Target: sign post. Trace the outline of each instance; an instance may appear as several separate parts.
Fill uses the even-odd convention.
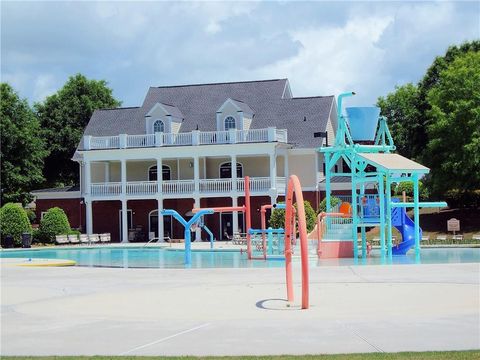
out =
[[[453,232],[454,240],[455,238],[455,233],[456,231],[460,231],[460,222],[459,220],[455,218],[452,218],[447,221],[447,231],[451,231]]]

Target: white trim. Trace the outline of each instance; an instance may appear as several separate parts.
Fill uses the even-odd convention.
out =
[[[219,174],[218,172],[219,176],[218,179],[224,179],[226,178],[221,178],[221,169],[222,165],[228,164],[233,162],[231,161],[227,161],[222,163],[220,163],[218,168]],[[241,174],[242,176],[240,177],[244,177],[243,168],[244,168],[243,163],[242,163],[237,160],[236,162],[235,169],[236,171],[237,165],[238,164],[240,164],[242,170]],[[231,166],[230,167],[231,169]],[[232,177],[233,179],[233,176]],[[238,179],[238,176],[237,177]]]
[[[217,113],[220,113],[224,111],[224,109],[228,103],[230,103],[234,106],[237,111],[242,111],[238,106],[233,99],[229,98],[221,105],[221,106],[217,111]]]
[[[30,193],[38,200],[55,199],[76,199],[78,198],[79,200],[83,198],[80,191],[64,192],[40,192],[36,193],[34,191]]]
[[[292,98],[292,94],[288,79],[286,79],[286,83],[282,94],[282,97],[280,98],[285,99],[285,94],[287,91],[288,89],[288,95],[289,95],[288,99]]]

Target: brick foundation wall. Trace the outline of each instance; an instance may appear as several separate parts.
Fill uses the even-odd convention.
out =
[[[71,227],[75,229],[80,228],[83,230],[85,227],[85,207],[83,203],[82,205],[83,199],[81,198],[77,198],[73,199],[36,199],[36,211],[37,223],[39,223],[41,218],[41,213],[48,211],[49,208],[58,207],[64,210],[68,218]]]

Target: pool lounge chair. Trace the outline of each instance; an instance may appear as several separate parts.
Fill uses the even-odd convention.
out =
[[[111,237],[110,233],[104,233],[99,235],[100,237],[100,242],[103,243],[107,243],[111,241]]]
[[[86,234],[80,234],[79,237],[80,243],[85,244],[85,243],[89,243],[88,235]]]
[[[100,241],[99,236],[98,234],[92,234],[88,235],[89,242],[92,243],[98,243]]]
[[[452,238],[452,242],[457,241],[461,242],[461,240],[462,242],[464,238],[463,235],[459,234],[455,235],[453,235]]]
[[[430,239],[430,236],[428,235],[424,236],[422,236],[421,241],[424,242],[429,243]]]
[[[55,238],[55,242],[57,245],[61,245],[68,244],[69,242],[67,235],[56,235]]]
[[[80,241],[77,234],[70,234],[69,236],[68,234],[68,239],[69,243],[74,244],[79,244],[80,242]]]
[[[472,236],[472,240],[480,240],[480,234],[475,234]]]
[[[447,235],[437,235],[436,238],[437,241],[442,241],[446,242],[447,240]]]

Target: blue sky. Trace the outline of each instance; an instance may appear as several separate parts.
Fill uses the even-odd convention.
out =
[[[149,86],[154,86],[280,78],[289,78],[294,96],[332,95],[345,90],[355,90],[358,95],[352,103],[368,105],[375,103],[377,97],[392,91],[395,85],[418,81],[436,56],[443,54],[449,45],[480,38],[480,2],[180,2],[1,2],[1,77],[31,102],[40,101],[60,88],[71,74],[81,73],[90,78],[107,80],[115,95],[126,106],[140,105]]]

